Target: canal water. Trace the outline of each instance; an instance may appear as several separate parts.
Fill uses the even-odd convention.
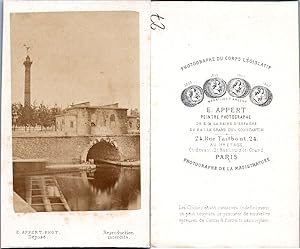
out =
[[[141,202],[140,185],[140,168],[121,167],[109,164],[102,163],[97,165],[97,168],[93,176],[86,176],[86,174],[55,174],[55,177],[58,183],[60,190],[63,194],[69,206],[72,211],[89,211],[112,210],[127,210],[140,209]],[[14,179],[14,191],[17,192],[25,201],[26,188],[25,177],[19,177]],[[50,190],[54,193],[55,193],[55,190]]]

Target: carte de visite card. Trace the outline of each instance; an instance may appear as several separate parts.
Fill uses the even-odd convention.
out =
[[[104,246],[123,247],[205,247],[297,247],[299,243],[299,179],[298,88],[299,76],[297,3],[221,2],[191,2],[169,3],[143,1],[55,2],[7,1],[4,5],[1,145],[2,247]],[[151,193],[149,192],[150,156],[151,154]],[[150,122],[150,94],[151,98],[151,127]],[[151,211],[148,205],[151,194]]]
[[[150,161],[149,157],[150,97],[150,29],[148,22],[150,6],[148,1],[131,2],[101,1],[97,2],[77,1],[6,1],[4,5],[2,98],[1,143],[1,207],[2,247],[145,247],[149,246],[149,184]]]
[[[298,122],[299,106],[298,7],[297,2],[197,2],[161,3],[152,3],[152,12],[156,14],[151,35],[151,213],[151,244],[155,247],[299,247],[299,143]]]

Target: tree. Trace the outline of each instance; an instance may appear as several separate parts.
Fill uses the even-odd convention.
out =
[[[12,106],[12,127],[15,132],[16,127],[20,125],[20,122],[19,117],[21,116],[21,112],[22,104],[18,103],[13,103]]]
[[[38,108],[37,109],[37,124],[40,125],[41,130],[42,132],[43,127],[46,127],[48,111],[48,109],[44,104],[40,104]]]
[[[54,107],[50,108],[46,106],[42,103],[38,106],[34,105],[28,106],[23,106],[22,104],[18,103],[13,103],[12,106],[12,125],[14,132],[17,126],[21,126],[25,127],[25,131],[26,131],[28,127],[30,132],[30,127],[34,127],[38,124],[41,128],[41,132],[45,127],[46,131],[49,127],[55,127],[55,131],[56,129],[56,125],[55,121],[56,115],[60,114],[62,109],[55,104]]]
[[[56,105],[58,104],[55,104],[54,107],[53,106],[50,110],[50,122],[52,127],[54,124],[55,130],[57,130],[56,123],[56,115],[60,114],[61,113],[61,109]]]
[[[34,121],[32,120],[34,116],[34,109],[30,106],[21,106],[20,111],[20,117],[19,115],[18,120],[19,124],[25,127],[25,132],[27,129],[28,126],[30,132],[30,127]]]

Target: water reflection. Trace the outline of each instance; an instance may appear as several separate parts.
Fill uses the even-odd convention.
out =
[[[89,211],[112,210],[121,210],[140,209],[140,168],[131,168],[115,166],[108,164],[99,164],[93,177],[88,177],[85,172],[80,173],[58,174],[54,176],[58,183],[59,189],[56,189],[52,186],[46,186],[46,191],[48,196],[59,196],[59,190],[63,194],[69,206],[72,211]],[[14,191],[17,192],[25,201],[26,185],[26,176],[14,177]]]
[[[56,176],[62,191],[72,211],[84,211],[88,210],[92,211],[101,210],[117,210],[140,209],[140,168],[127,168],[109,165],[110,164],[102,164],[98,166],[93,179],[88,178],[85,176],[80,177]]]

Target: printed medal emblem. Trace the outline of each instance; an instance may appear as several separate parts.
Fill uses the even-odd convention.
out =
[[[251,87],[249,83],[243,79],[239,78],[233,78],[235,79],[231,79],[228,83],[227,90],[230,96],[238,98],[243,98],[247,96],[249,94]]]
[[[185,105],[189,107],[193,107],[198,104],[201,103],[204,97],[204,95],[203,91],[201,87],[196,85],[193,85],[189,87],[185,89],[184,89],[181,95],[181,99],[184,104]]]
[[[250,97],[251,102],[259,106],[266,106],[270,104],[273,98],[273,96],[271,92],[268,88],[261,86],[256,86],[251,90]]]
[[[217,78],[211,78],[205,82],[203,87],[204,91],[204,92],[208,97],[213,98],[218,98],[222,96],[226,93],[226,83],[223,79]]]

